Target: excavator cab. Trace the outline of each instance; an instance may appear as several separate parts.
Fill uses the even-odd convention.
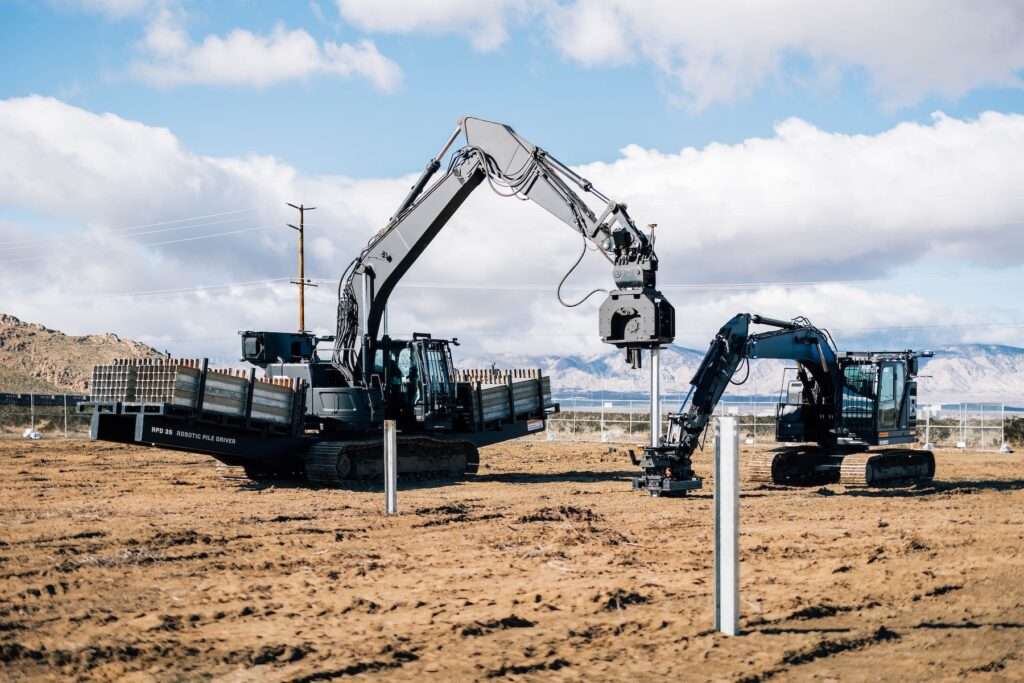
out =
[[[834,435],[837,444],[870,446],[912,443],[916,438],[916,389],[917,359],[924,354],[919,352],[844,352],[837,355],[841,383]],[[813,426],[821,417],[822,407],[814,391],[813,381],[802,368],[786,368],[776,412],[776,441],[790,443],[824,441]]]
[[[375,376],[382,389],[390,418],[398,420],[400,425],[417,424],[426,430],[451,430],[456,411],[456,394],[455,371],[449,345],[458,344],[457,340],[437,339],[426,333],[413,333],[413,340],[399,340],[384,336],[381,346],[376,352],[371,382]]]

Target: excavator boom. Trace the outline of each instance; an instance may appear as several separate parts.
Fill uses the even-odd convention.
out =
[[[465,116],[437,155],[431,159],[385,227],[373,237],[360,255],[352,262],[339,283],[339,304],[333,364],[352,385],[367,385],[368,365],[376,346],[385,306],[396,285],[473,191],[485,181],[497,194],[531,200],[577,232],[610,262],[616,288],[602,307],[600,329],[603,340],[625,349],[637,365],[640,350],[670,343],[674,336],[674,310],[656,288],[657,259],[650,239],[635,225],[624,204],[612,200],[552,155],[521,137],[508,125]],[[444,158],[461,135],[466,143],[452,154],[445,171],[436,179]],[[601,205],[595,212],[579,194],[589,195]],[[623,292],[629,294],[630,304],[624,304]]]

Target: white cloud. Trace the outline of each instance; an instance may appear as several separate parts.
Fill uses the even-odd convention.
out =
[[[553,41],[565,55],[583,64],[596,65],[621,61],[624,53],[653,62],[676,82],[684,98],[698,108],[744,96],[773,79],[785,78],[787,62],[801,61],[820,78],[833,78],[837,70],[852,69],[866,72],[875,90],[889,105],[906,105],[931,94],[954,98],[980,86],[1022,87],[1024,63],[1024,6],[1014,0],[974,3],[907,0],[897,3],[875,0],[848,3],[793,0],[768,3],[750,3],[737,0],[681,3],[661,0],[580,0],[550,15]]]
[[[768,84],[811,78],[827,85],[845,73],[866,74],[871,86],[889,107],[910,104],[932,94],[954,99],[976,88],[987,86],[1020,88],[1024,83],[1024,6],[1017,0],[974,2],[921,0],[842,2],[811,0],[783,0],[775,2],[748,2],[744,0],[577,0],[563,3],[545,0],[530,2],[459,0],[409,3],[398,0],[336,0],[342,17],[365,30],[394,33],[459,34],[467,36],[477,49],[488,50],[503,45],[512,26],[531,20],[547,25],[550,40],[562,54],[581,65],[598,66],[643,60],[652,63],[674,83],[673,90],[684,102],[698,109],[743,97]]]
[[[179,15],[163,7],[149,24],[139,47],[144,56],[132,63],[131,71],[137,78],[154,85],[167,87],[188,84],[203,84],[262,87],[321,74],[366,78],[376,89],[386,92],[394,91],[401,82],[401,68],[380,52],[369,39],[353,43],[318,42],[306,31],[278,25],[269,34],[261,35],[237,28],[224,36],[208,35],[199,42],[193,42],[187,34]]]
[[[434,34],[455,33],[465,35],[477,50],[488,51],[498,48],[508,39],[508,23],[526,15],[538,3],[532,0],[439,0],[412,3],[402,0],[337,0],[339,12],[345,20],[365,30],[392,33],[404,33],[423,32]]]
[[[307,220],[307,274],[334,279],[368,238],[384,224],[414,178],[359,179],[305,175],[272,157],[206,157],[189,152],[171,132],[108,114],[96,114],[46,97],[0,99],[0,205],[40,217],[40,222],[0,227],[0,310],[72,331],[108,331],[150,338],[181,352],[233,354],[240,328],[291,329],[295,315],[295,288],[287,284],[139,298],[110,298],[102,293],[168,289],[292,276],[295,270],[294,213],[284,203],[301,201],[319,207]],[[1024,264],[1024,198],[1016,184],[1024,174],[1024,116],[987,113],[972,121],[937,115],[930,124],[904,124],[874,136],[832,134],[795,119],[781,123],[773,137],[670,153],[628,146],[617,160],[578,167],[602,191],[628,203],[637,223],[658,222],[661,284],[824,281],[887,277],[896,266],[940,255],[996,266]],[[569,312],[554,302],[554,286],[579,252],[580,238],[538,207],[497,197],[482,186],[406,277],[404,284],[441,284],[446,288],[402,288],[395,295],[390,311],[392,332],[430,331],[460,337],[483,350],[564,353],[597,349],[597,299]],[[934,301],[926,287],[907,292],[882,283],[733,289],[666,289],[676,308],[680,343],[702,348],[719,325],[738,310],[781,316],[802,314],[842,334],[841,345],[881,327],[1014,319],[1018,312],[993,309],[982,291],[968,303]],[[335,287],[330,283],[308,292],[306,319],[324,333],[333,327]],[[253,210],[201,221],[210,223],[144,236],[116,228],[240,210]],[[1021,344],[1021,328],[931,330],[946,341],[983,337]],[[578,288],[611,284],[606,263],[591,254],[569,284]],[[145,243],[252,228],[263,230],[158,247]],[[557,142],[519,132],[557,154]],[[79,226],[64,232],[40,227],[43,223]],[[434,144],[424,144],[423,159],[434,151]],[[29,240],[29,250],[8,246]]]

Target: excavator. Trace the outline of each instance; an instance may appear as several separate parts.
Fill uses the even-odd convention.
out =
[[[485,413],[479,391],[460,390],[451,374],[450,350],[444,340],[432,340],[433,350],[427,353],[418,348],[426,339],[399,341],[379,333],[389,298],[397,284],[473,191],[485,183],[499,195],[533,201],[581,235],[582,251],[558,286],[557,297],[562,306],[575,307],[602,290],[596,289],[574,303],[562,299],[561,288],[592,245],[608,261],[616,288],[608,293],[599,311],[599,330],[603,341],[625,350],[628,362],[635,368],[641,367],[642,350],[660,347],[674,339],[674,308],[656,288],[657,259],[652,239],[637,227],[624,204],[611,198],[545,150],[524,139],[508,125],[464,116],[438,153],[431,159],[389,220],[346,269],[339,281],[337,323],[330,364],[338,377],[330,391],[346,396],[345,402],[356,408],[349,417],[357,432],[375,431],[383,418],[398,418],[406,433],[399,441],[399,473],[407,462],[440,457],[448,462],[453,448],[460,447],[472,472],[478,459],[475,443],[458,436],[466,421],[449,420],[439,429],[432,423],[434,416],[465,414],[473,402]],[[368,464],[380,461],[377,448],[363,442],[321,441],[308,450],[306,472],[329,473],[356,470],[353,452]],[[401,354],[407,351],[424,360],[413,380],[401,367]],[[448,152],[461,136],[466,143],[451,154],[445,171],[435,179]],[[305,368],[287,365],[267,370],[289,376]],[[592,196],[600,212],[595,212],[579,193]],[[430,465],[416,464],[414,470],[431,471]],[[513,429],[506,438],[522,435]],[[410,382],[419,384],[410,392]]]
[[[600,291],[607,295],[599,310],[599,332],[603,341],[624,350],[633,368],[639,368],[644,349],[656,349],[674,340],[675,312],[656,286],[658,264],[652,237],[637,227],[624,204],[613,199],[543,149],[526,140],[508,125],[464,116],[384,226],[348,266],[339,279],[336,334],[320,337],[307,332],[241,331],[242,359],[252,365],[248,379],[209,371],[205,361],[165,361],[156,366],[126,363],[94,368],[93,397],[79,409],[92,414],[92,438],[206,453],[229,465],[241,466],[252,480],[304,476],[314,484],[333,485],[380,477],[383,468],[381,428],[386,418],[398,422],[398,472],[405,477],[454,477],[476,472],[479,447],[544,430],[546,416],[559,409],[551,399],[550,381],[537,370],[459,371],[452,362],[451,347],[459,342],[417,332],[404,341],[381,333],[388,300],[402,278],[469,196],[484,183],[500,195],[534,202],[579,234],[583,250],[555,290],[562,305],[576,307]],[[609,263],[615,286],[611,291],[596,289],[574,303],[563,300],[561,288],[591,247]],[[329,358],[322,357],[320,344],[331,345]],[[264,369],[264,380],[256,378],[255,367]],[[465,143],[451,151],[461,137]]]
[[[746,470],[752,480],[787,485],[838,483],[854,486],[880,486],[929,483],[935,474],[935,459],[930,451],[905,448],[870,449],[876,446],[906,445],[916,440],[916,381],[920,358],[932,356],[931,352],[902,351],[838,352],[829,331],[815,327],[808,319],[781,320],[744,312],[731,318],[717,333],[690,383],[690,391],[679,410],[669,415],[668,434],[655,445],[645,449],[642,458],[631,457],[644,473],[633,480],[633,487],[654,496],[681,496],[699,485],[692,468],[692,454],[701,445],[710,420],[721,397],[730,384],[743,384],[735,378],[740,368],[749,377],[749,362],[756,359],[781,359],[795,362],[797,367],[787,369],[776,413],[776,440],[788,446],[744,456]],[[751,332],[751,325],[767,326],[767,331]]]

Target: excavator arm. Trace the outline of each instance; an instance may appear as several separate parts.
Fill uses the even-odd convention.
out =
[[[691,459],[722,395],[731,383],[738,384],[734,379],[741,364],[752,359],[765,358],[785,359],[797,362],[812,399],[809,404],[814,413],[810,421],[819,440],[826,441],[834,437],[832,419],[841,388],[836,352],[827,334],[804,319],[786,321],[745,313],[734,316],[717,333],[690,383],[691,389],[679,412],[671,415],[668,434],[657,446],[647,448],[643,460],[645,475],[636,480],[635,486],[657,494],[677,493],[701,486],[692,471]],[[749,327],[754,324],[776,328],[769,331],[751,334]]]
[[[577,232],[609,261],[617,290],[610,293],[601,310],[600,332],[604,341],[625,349],[634,366],[639,365],[639,350],[670,343],[674,336],[674,310],[655,287],[658,262],[651,239],[636,227],[625,206],[600,192],[592,184],[542,149],[522,138],[509,126],[466,116],[416,181],[390,220],[351,264],[339,282],[339,299],[333,363],[351,385],[366,385],[386,304],[396,285],[469,196],[485,180],[497,194],[535,202]],[[461,136],[466,143],[452,154],[444,173],[435,179],[448,152]],[[595,214],[579,193],[591,195],[602,205]]]

